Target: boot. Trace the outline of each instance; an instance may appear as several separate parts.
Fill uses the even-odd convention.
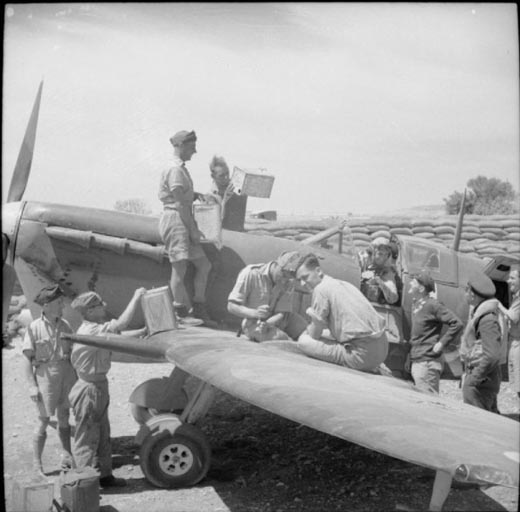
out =
[[[204,326],[212,328],[216,328],[219,324],[217,322],[210,318],[205,303],[201,302],[193,302],[193,316],[202,320]]]
[[[73,463],[71,452],[71,430],[70,426],[62,428],[58,426],[58,434],[62,447],[62,451],[60,463],[61,469],[65,471],[72,469]]]
[[[186,306],[179,306],[175,305],[174,307],[177,318],[179,324],[186,326],[197,326],[203,324],[203,320],[194,317],[190,315],[188,310]]]
[[[46,432],[34,434],[33,441],[33,471],[41,475],[41,476],[45,476],[43,471],[42,460],[42,455],[47,436]]]

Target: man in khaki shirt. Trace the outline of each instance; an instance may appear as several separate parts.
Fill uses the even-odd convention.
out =
[[[78,468],[90,466],[100,471],[100,486],[105,487],[118,487],[126,485],[125,480],[114,477],[112,473],[110,427],[108,415],[109,397],[107,374],[111,365],[111,354],[109,350],[73,343],[71,362],[78,375],[78,380],[70,392],[69,399],[74,412],[76,424],[73,451],[74,462]],[[71,307],[75,309],[82,315],[83,321],[76,334],[97,336],[107,333],[119,334],[129,325],[146,290],[145,288],[138,288],[127,306],[119,318],[106,321],[106,304],[98,294],[92,291],[81,294],[72,302]],[[144,334],[144,329],[129,331],[123,334],[136,336]]]
[[[62,448],[62,469],[71,468],[72,462],[70,441],[71,431],[69,423],[69,407],[68,394],[77,378],[70,361],[71,346],[68,341],[61,339],[61,333],[73,333],[70,325],[62,318],[63,306],[63,292],[57,284],[44,287],[35,298],[34,302],[42,307],[42,315],[27,327],[22,347],[25,378],[28,384],[30,398],[37,406],[39,422],[33,436],[33,469],[37,472],[43,474],[42,455],[47,436],[46,430],[52,416],[56,413],[58,425],[58,434]]]
[[[251,341],[283,340],[296,339],[306,326],[305,319],[293,312],[293,284],[295,276],[295,267],[301,255],[294,251],[282,253],[276,260],[261,264],[254,264],[246,266],[238,275],[235,285],[228,298],[228,312],[243,318],[241,330]]]

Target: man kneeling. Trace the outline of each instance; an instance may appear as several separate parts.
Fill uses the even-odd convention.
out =
[[[387,373],[386,367],[382,364],[388,353],[388,342],[385,329],[385,322],[362,293],[350,283],[333,278],[324,274],[317,258],[314,254],[308,254],[299,261],[296,276],[301,284],[312,290],[312,305],[306,312],[312,320],[307,329],[298,339],[298,347],[308,356],[354,369],[369,372]],[[333,339],[320,338],[325,328],[328,328]]]

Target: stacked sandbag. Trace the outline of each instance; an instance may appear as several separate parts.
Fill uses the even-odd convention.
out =
[[[351,236],[352,241],[358,250],[365,249],[376,237],[411,236],[452,247],[456,232],[458,217],[452,215],[432,218],[392,217],[353,217],[316,219],[289,221],[267,221],[263,219],[247,219],[245,228],[247,232],[259,235],[269,235],[301,241],[322,231],[338,224],[344,219],[347,226],[344,231],[345,238]],[[484,257],[499,253],[507,253],[520,258],[520,217],[516,215],[492,215],[488,216],[466,215],[464,221],[459,247],[460,252],[476,256]],[[328,240],[325,246],[337,250],[339,237],[335,236]]]

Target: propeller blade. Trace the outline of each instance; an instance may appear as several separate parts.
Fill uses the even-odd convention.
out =
[[[35,143],[36,131],[43,85],[43,79],[40,84],[28,125],[25,134],[18,156],[15,168],[11,182],[7,198],[7,202],[20,201],[24,194],[29,177],[33,156]]]

